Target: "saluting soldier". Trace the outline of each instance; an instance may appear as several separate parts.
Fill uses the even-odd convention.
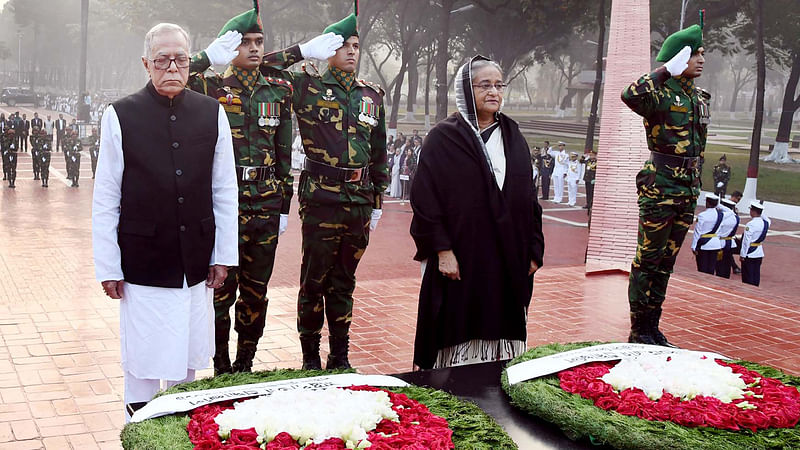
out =
[[[718,164],[714,166],[713,170],[714,188],[714,193],[721,198],[724,198],[729,180],[732,174],[730,166],[727,165],[727,160],[726,155],[723,154],[720,158]]]
[[[40,171],[42,187],[48,187],[49,181],[49,171],[51,156],[52,144],[53,146],[52,135],[48,134],[46,130],[40,130],[40,135],[37,141],[40,146],[39,153]]]
[[[64,147],[67,173],[67,178],[72,182],[71,187],[79,187],[79,177],[81,154],[80,152],[82,147],[76,130],[69,128],[65,133],[65,149]]]
[[[290,172],[292,129],[291,116],[292,84],[280,70],[267,68],[259,70],[264,54],[264,33],[257,0],[254,7],[228,21],[208,48],[192,57],[188,86],[193,90],[217,99],[225,109],[232,134],[239,190],[239,267],[230,269],[224,285],[214,291],[216,353],[214,357],[215,374],[230,372],[249,372],[265,325],[268,305],[267,288],[273,270],[278,238],[287,228],[291,198],[293,194],[293,178]],[[230,309],[235,304],[236,358],[231,365],[228,346],[231,324]],[[228,65],[223,73],[205,72],[212,65]]]
[[[7,163],[6,168],[6,177],[9,183],[8,188],[15,188],[15,184],[16,176],[18,139],[17,138],[16,131],[12,128],[8,128],[3,136],[3,151],[4,161]]]
[[[328,58],[328,69],[321,75],[309,64],[305,64],[302,72],[291,74],[294,91],[293,100],[306,157],[298,191],[302,226],[302,247],[301,286],[298,298],[298,326],[303,354],[303,367],[308,369],[321,367],[319,353],[320,335],[325,315],[328,323],[330,351],[326,369],[349,368],[348,351],[356,268],[367,246],[370,232],[375,230],[381,216],[382,196],[389,182],[386,148],[385,113],[383,102],[383,91],[380,86],[355,78],[360,52],[357,24],[358,5],[356,0],[354,13],[325,29],[324,33],[332,32],[342,38],[345,43]],[[284,69],[303,58],[302,48],[295,46],[266,56],[264,65]]]
[[[542,200],[549,200],[551,178],[554,168],[555,162],[553,156],[543,147],[540,162],[541,160],[540,169],[540,175],[542,190]]]
[[[704,153],[709,115],[709,94],[695,87],[694,80],[702,74],[704,55],[701,25],[693,25],[667,37],[656,59],[665,64],[649,74],[645,75],[623,90],[621,97],[624,103],[635,112],[643,117],[650,157],[638,174],[636,181],[640,214],[637,249],[630,272],[629,300],[631,324],[629,342],[671,346],[658,327],[669,278],[679,251],[693,218],[700,184],[699,162]]]
[[[584,174],[583,178],[585,183],[586,197],[586,202],[585,209],[591,210],[593,203],[593,195],[596,176],[597,160],[597,154],[596,150],[592,150],[588,155],[588,158],[584,157],[582,161],[584,164]]]

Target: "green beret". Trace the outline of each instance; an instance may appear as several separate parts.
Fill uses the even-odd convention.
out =
[[[332,32],[343,37],[345,41],[353,36],[358,36],[357,24],[358,8],[358,0],[354,0],[354,12],[343,19],[325,28],[322,34]]]
[[[691,47],[692,53],[695,53],[699,47],[703,46],[702,39],[702,27],[696,24],[679,31],[667,37],[664,42],[660,51],[657,56],[656,61],[661,62],[666,62],[678,54],[683,47],[687,46]]]
[[[218,35],[220,37],[229,31],[238,31],[243,35],[247,33],[263,33],[263,24],[260,18],[258,0],[253,0],[254,8],[236,16],[229,20],[222,28]]]

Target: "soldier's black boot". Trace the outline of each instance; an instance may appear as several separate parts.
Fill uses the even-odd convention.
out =
[[[349,340],[349,335],[338,336],[330,335],[329,340],[330,352],[327,359],[326,370],[341,369],[350,369],[351,366],[348,360]]]
[[[654,338],[651,334],[650,326],[650,322],[647,309],[641,306],[635,309],[632,306],[630,314],[631,328],[628,340],[629,343],[633,343],[657,345]]]
[[[649,317],[650,323],[651,334],[654,340],[657,345],[663,346],[671,348],[680,348],[675,345],[670,343],[662,332],[658,328],[662,311],[661,304],[651,312]]]
[[[226,373],[232,373],[231,363],[229,355],[229,348],[228,344],[229,332],[229,327],[223,327],[216,323],[215,336],[215,344],[216,348],[214,358],[213,356],[214,372],[215,376]]]
[[[244,343],[239,341],[237,348],[237,354],[236,359],[232,365],[232,370],[234,373],[245,372],[251,372],[252,370],[253,361],[256,351],[256,344],[250,343]]]
[[[301,347],[303,356],[302,369],[305,370],[322,370],[321,361],[319,352],[321,336],[318,334],[307,336],[300,336]]]

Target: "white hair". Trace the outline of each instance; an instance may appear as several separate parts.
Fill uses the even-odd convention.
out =
[[[471,67],[473,75],[478,71],[486,67],[492,67],[497,69],[500,73],[502,78],[504,75],[503,70],[499,64],[494,61],[490,60],[481,59],[472,62]]]
[[[171,33],[180,33],[184,38],[187,44],[187,49],[190,49],[190,38],[187,32],[183,28],[178,25],[170,23],[159,23],[150,29],[145,35],[143,56],[148,59],[151,57],[151,50],[152,52],[151,44],[154,37],[159,35]]]

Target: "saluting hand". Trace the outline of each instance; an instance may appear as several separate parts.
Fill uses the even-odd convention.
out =
[[[665,67],[672,77],[679,77],[688,67],[688,63],[692,54],[692,49],[688,46],[684,46],[674,57],[664,64]]]
[[[240,54],[237,49],[241,43],[242,39],[242,34],[237,31],[231,30],[217,38],[207,47],[205,51],[211,65],[227,65]]]
[[[343,37],[332,32],[328,32],[311,39],[307,42],[299,45],[301,53],[304,59],[314,58],[320,60],[325,60],[335,55],[336,51],[343,45]]]
[[[452,280],[460,280],[459,266],[456,258],[452,250],[446,250],[438,252],[438,269],[442,274],[444,276]]]

